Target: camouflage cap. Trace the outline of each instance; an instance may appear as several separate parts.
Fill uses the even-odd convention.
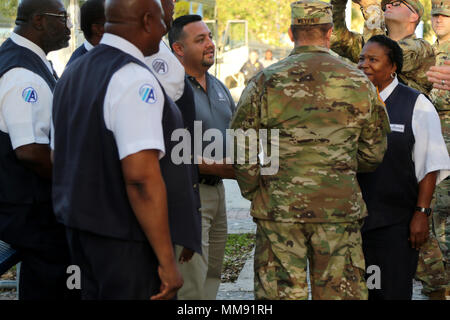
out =
[[[291,3],[291,18],[292,16],[291,25],[311,25],[331,23],[333,22],[332,13],[332,5],[328,3],[322,1],[316,0],[304,0]]]
[[[438,14],[448,16],[450,16],[450,0],[432,0],[432,4],[431,15],[435,15]]]
[[[398,1],[400,1],[411,7],[417,12],[419,16],[419,20],[421,19],[424,13],[424,8],[422,4],[419,0],[382,0],[381,4],[383,9],[387,4]]]

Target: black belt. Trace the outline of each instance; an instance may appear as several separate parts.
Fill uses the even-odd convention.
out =
[[[222,181],[222,178],[218,177],[219,176],[205,175],[200,175],[199,179],[199,183],[202,184],[211,185],[209,186],[214,186],[218,184]]]

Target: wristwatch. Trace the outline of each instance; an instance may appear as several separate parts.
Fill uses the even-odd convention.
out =
[[[421,212],[426,214],[429,218],[430,214],[431,216],[432,210],[431,208],[425,208],[419,206],[415,207],[415,209],[416,212]]]

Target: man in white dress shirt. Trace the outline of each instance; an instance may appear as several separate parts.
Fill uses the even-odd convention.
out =
[[[66,270],[69,263],[69,255],[63,226],[56,222],[51,203],[51,189],[52,167],[50,160],[49,135],[52,100],[52,92],[56,83],[56,74],[46,56],[51,51],[67,47],[70,36],[70,22],[62,1],[56,0],[24,0],[19,3],[16,21],[16,26],[11,36],[0,46],[0,211],[0,238],[8,243],[20,253],[22,264],[20,272],[19,299],[60,299],[67,297]]]

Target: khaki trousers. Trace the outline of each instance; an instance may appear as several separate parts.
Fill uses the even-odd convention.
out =
[[[223,183],[221,181],[218,185],[212,186],[200,184],[200,191],[202,222],[202,256],[196,253],[188,263],[178,264],[184,280],[184,285],[178,292],[178,299],[183,300],[215,300],[221,280],[221,275],[227,236],[227,222],[225,202],[225,192]],[[176,245],[176,255],[179,257],[182,247]]]

